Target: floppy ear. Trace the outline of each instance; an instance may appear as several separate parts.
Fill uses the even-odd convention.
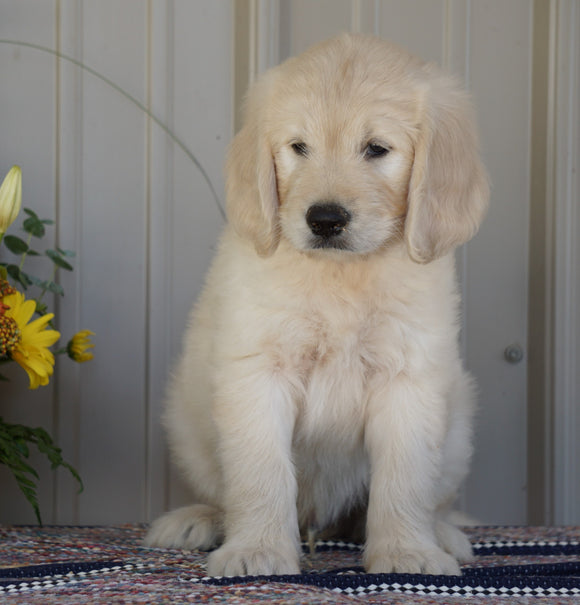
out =
[[[419,131],[409,188],[408,207],[405,225],[405,239],[410,257],[417,262],[425,263],[441,256],[474,236],[485,213],[488,204],[489,188],[485,170],[480,160],[475,125],[470,105],[465,95],[450,78],[439,76],[432,80],[426,90],[420,110]]]
[[[226,166],[227,178],[226,188],[227,198],[227,212],[229,221],[239,235],[252,241],[258,253],[262,256],[269,256],[274,253],[279,241],[278,208],[278,199],[275,168],[272,150],[264,126],[267,119],[263,114],[262,105],[268,95],[263,82],[259,82],[253,86],[248,99],[244,125],[231,143]]]

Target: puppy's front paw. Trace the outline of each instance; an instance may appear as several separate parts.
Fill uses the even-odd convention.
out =
[[[260,547],[252,548],[227,544],[210,554],[208,561],[208,573],[212,576],[274,575],[298,574],[300,571],[297,553],[292,549],[283,550],[271,547]]]
[[[145,546],[168,548],[196,549],[207,550],[215,547],[222,539],[223,514],[216,508],[206,505],[198,504],[172,511],[162,516],[153,523],[144,541]]]
[[[366,572],[371,573],[400,573],[446,575],[462,575],[457,560],[436,546],[419,546],[405,547],[401,546],[392,548],[368,549],[365,553],[364,561]]]

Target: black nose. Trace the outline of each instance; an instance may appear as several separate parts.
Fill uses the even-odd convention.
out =
[[[314,235],[326,238],[330,238],[338,235],[345,229],[351,218],[350,213],[345,209],[339,205],[334,203],[322,203],[311,206],[306,213],[306,221],[311,230]]]

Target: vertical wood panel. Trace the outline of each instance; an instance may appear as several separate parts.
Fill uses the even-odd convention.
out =
[[[314,2],[307,0],[291,0],[291,2],[281,2],[281,22],[284,33],[281,37],[281,57],[285,58],[298,54],[313,44],[343,31],[350,31],[352,23],[352,9],[350,0],[318,0]]]
[[[81,253],[80,238],[83,218],[82,199],[82,181],[83,159],[82,149],[83,91],[83,71],[68,60],[60,60],[58,67],[58,107],[57,139],[58,219],[59,246]],[[80,398],[83,375],[89,366],[80,366],[66,360],[58,365],[55,377],[56,394],[55,401],[55,414],[56,418],[55,435],[67,461],[80,470],[79,448],[80,444]],[[65,340],[81,329],[98,329],[97,324],[80,325],[80,287],[82,272],[82,257],[80,253],[74,261],[75,271],[61,273],[60,282],[65,292],[65,297],[58,301],[55,309]],[[60,0],[59,35],[57,41],[57,50],[67,56],[82,60],[82,4],[75,0]],[[55,523],[80,523],[79,512],[78,486],[68,472],[60,470],[57,475]]]
[[[384,37],[410,50],[425,60],[430,60],[442,64],[444,57],[444,40],[445,0],[407,0],[403,3],[396,0],[382,0],[379,4],[379,34]]]
[[[222,222],[205,179],[177,143],[140,109],[99,79],[66,61],[57,62],[50,53],[0,44],[0,70],[4,79],[0,95],[0,172],[19,162],[24,168],[24,203],[58,222],[44,242],[78,250],[75,273],[61,276],[67,296],[57,302],[59,325],[65,338],[83,327],[97,331],[95,361],[80,368],[61,359],[50,387],[28,393],[25,373],[13,367],[14,382],[0,391],[0,414],[13,421],[45,426],[57,436],[67,458],[79,467],[87,489],[79,498],[66,472],[54,477],[42,464],[41,502],[45,520],[82,523],[140,521],[187,499],[173,472],[168,469],[160,417],[167,370],[179,350],[187,312],[200,289]],[[468,365],[478,379],[481,391],[477,451],[465,499],[468,511],[491,523],[525,523],[526,365],[510,366],[502,359],[503,348],[513,340],[526,346],[527,237],[529,185],[531,24],[533,7],[527,0],[408,0],[404,3],[393,0],[281,0],[279,5],[281,58],[302,51],[307,45],[344,30],[376,31],[428,59],[438,61],[466,80],[477,105],[485,160],[493,180],[492,208],[481,232],[461,253],[466,316],[464,334]],[[69,0],[0,0],[0,36],[58,49],[106,75],[151,110],[199,159],[223,202],[223,160],[231,132],[233,4],[211,0],[129,0],[125,2]],[[0,468],[0,521],[30,523],[34,518],[5,469]],[[577,481],[557,502],[569,521],[580,496]],[[580,415],[569,414],[558,426],[573,441]],[[270,17],[258,21],[260,40],[274,41],[264,24],[277,27]],[[564,59],[577,56],[577,46],[558,49]],[[565,133],[569,117],[560,117],[559,127]],[[564,461],[574,447],[556,452]],[[261,56],[272,56],[271,49],[257,49]],[[559,171],[555,179],[574,178]]]
[[[5,172],[15,162],[23,165],[25,202],[44,216],[57,218],[57,225],[45,242],[78,251],[75,272],[60,277],[67,295],[55,305],[64,338],[85,327],[96,331],[95,361],[80,367],[63,359],[50,386],[28,394],[26,375],[14,367],[15,383],[2,387],[1,413],[6,419],[49,428],[84,479],[85,492],[80,496],[66,471],[55,476],[41,463],[41,506],[46,520],[63,523],[96,523],[138,521],[158,514],[179,491],[169,475],[164,436],[160,423],[163,395],[169,366],[178,353],[187,312],[200,289],[223,220],[209,187],[195,162],[200,162],[223,207],[223,161],[231,133],[232,5],[227,2],[160,0],[113,2],[1,0],[0,36],[43,46],[50,52],[0,44],[0,67],[3,73],[0,166]],[[10,522],[33,522],[33,516],[5,469],[0,468],[0,520]],[[54,51],[67,55],[57,62]]]
[[[210,0],[193,3],[185,0],[175,2],[173,51],[175,79],[173,83],[173,124],[175,131],[202,165],[224,207],[223,164],[227,145],[232,135],[232,94],[231,61],[233,47],[231,5]],[[189,310],[200,292],[208,265],[214,253],[223,220],[209,187],[198,169],[183,152],[174,149],[173,178],[174,202],[170,224],[171,292],[169,296],[172,313],[170,327],[170,346],[173,361],[182,348],[182,338]],[[173,506],[186,502],[188,497],[175,470],[171,466],[169,502]]]
[[[146,138],[145,133],[146,118],[142,112],[117,92],[86,72],[83,76],[82,194],[82,221],[80,239],[80,323],[88,327],[95,326],[98,356],[84,369],[80,395],[80,467],[89,480],[80,499],[80,516],[87,524],[144,519],[145,401],[146,334],[146,267],[147,225],[145,157]],[[147,26],[145,5],[138,0],[132,0],[119,4],[113,0],[83,3],[83,61],[121,86],[141,101],[146,95],[145,55]],[[105,506],[108,498],[112,506]]]
[[[54,172],[55,62],[54,57],[34,49],[3,43],[0,47],[0,72],[3,76],[0,91],[0,173],[2,178],[13,164],[21,165],[23,173],[23,206],[32,208],[44,218],[55,218],[55,185]],[[28,380],[24,370],[13,364],[2,372],[11,377],[12,383],[0,383],[0,413],[6,421],[44,427],[48,431],[53,431],[53,385],[33,391],[28,391]],[[45,2],[40,5],[32,0],[25,0],[0,7],[0,38],[53,47],[55,38],[55,2]],[[4,467],[0,465],[0,518],[8,518],[20,523],[34,522],[35,517],[11,475]],[[31,448],[31,462],[40,472],[38,495],[44,518],[47,522],[52,519],[53,479],[47,462]],[[52,263],[45,258],[27,260],[24,269],[34,275],[49,277],[52,270]],[[34,242],[40,250],[51,247],[55,238],[55,228],[49,228],[40,245]],[[22,222],[22,214],[9,232],[20,235],[16,229]],[[39,292],[30,290],[29,296],[37,296]],[[33,11],[36,17],[32,22],[29,16]]]
[[[503,523],[526,523],[526,363],[508,364],[503,357],[504,347],[517,342],[525,349],[527,344],[527,256],[528,234],[531,61],[531,32],[532,4],[524,0],[506,3],[501,0],[485,0],[471,3],[471,88],[476,102],[481,130],[484,160],[492,179],[492,193],[490,210],[479,234],[469,245],[465,327],[468,365],[478,379],[480,390],[480,409],[477,422],[476,447],[471,476],[467,486],[468,510],[484,522]]]
[[[546,404],[550,369],[547,352],[549,340],[547,321],[549,267],[547,250],[548,222],[549,211],[546,202],[546,191],[547,170],[546,153],[549,133],[552,129],[548,127],[548,116],[550,48],[551,3],[543,0],[534,0],[533,62],[531,119],[532,123],[530,163],[530,238],[529,263],[534,269],[530,271],[529,281],[528,300],[528,440],[527,460],[528,470],[528,522],[537,526],[547,522],[551,516],[550,480],[551,476],[550,468],[551,414]]]
[[[148,485],[148,514],[153,517],[171,505],[187,501],[188,496],[173,468],[168,463],[161,420],[168,370],[181,349],[183,332],[188,312],[199,292],[223,222],[211,189],[196,165],[183,149],[156,125],[152,125],[150,210],[151,214],[150,236],[151,240],[149,297],[150,317]],[[150,85],[153,113],[160,117],[201,164],[218,196],[220,205],[224,207],[223,162],[226,146],[231,136],[231,18],[228,4],[206,1],[193,4],[188,2],[154,2],[152,16],[151,80]],[[216,60],[207,63],[208,52]]]
[[[553,248],[550,252],[553,265],[554,292],[552,312],[554,357],[553,372],[552,412],[554,420],[553,433],[553,522],[557,524],[577,524],[580,520],[580,497],[579,458],[580,414],[578,410],[578,396],[580,392],[580,323],[578,310],[580,301],[580,246],[578,242],[580,179],[579,175],[580,125],[580,8],[577,2],[568,1],[556,3],[553,17],[554,83],[550,106],[550,154],[548,160],[548,194],[553,206],[551,243]]]
[[[168,461],[165,449],[165,436],[160,422],[166,381],[172,356],[171,338],[173,282],[171,272],[171,228],[174,212],[173,175],[174,153],[179,153],[169,136],[156,124],[150,120],[148,126],[150,140],[149,157],[149,243],[148,326],[149,334],[147,380],[147,452],[146,517],[153,518],[168,506]],[[174,77],[173,25],[174,21],[173,2],[154,0],[151,5],[150,21],[148,104],[151,112],[173,131]]]
[[[469,20],[471,5],[471,0],[445,0],[444,8],[443,23],[444,34],[441,65],[452,73],[463,80],[468,88],[470,84],[469,62],[470,54],[469,40],[470,36],[470,24]]]

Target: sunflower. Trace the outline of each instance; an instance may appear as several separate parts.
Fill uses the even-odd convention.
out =
[[[35,389],[39,386],[48,384],[50,375],[52,377],[55,360],[53,355],[49,349],[60,337],[60,332],[46,328],[54,315],[50,313],[30,321],[36,309],[36,302],[24,299],[26,298],[18,291],[3,297],[2,301],[4,306],[3,316],[11,320],[13,338],[9,345],[8,355],[26,371],[30,380],[30,388]]]
[[[94,344],[91,342],[90,337],[95,335],[91,330],[82,330],[75,334],[71,340],[67,343],[67,353],[70,358],[79,363],[82,363],[93,359],[93,353],[86,351],[89,349],[94,348]]]

